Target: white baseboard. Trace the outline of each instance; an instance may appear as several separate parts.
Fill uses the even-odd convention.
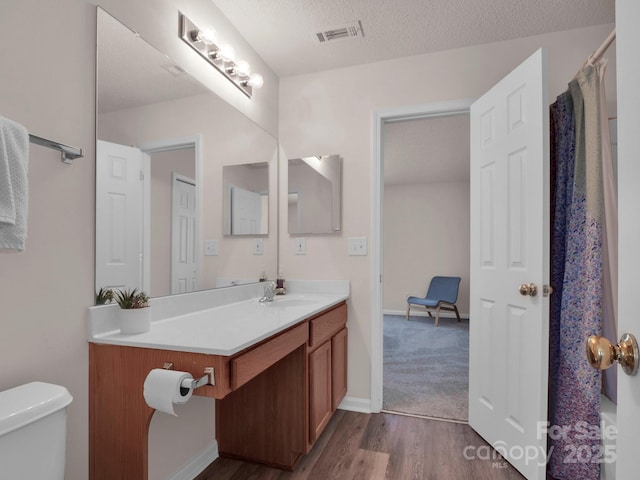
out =
[[[406,310],[388,310],[386,309],[382,311],[384,315],[395,315],[406,316]],[[414,310],[412,309],[410,313],[412,317],[415,316],[427,317],[429,316],[426,311]],[[456,318],[454,312],[450,312],[441,312],[440,315],[441,318]],[[460,313],[460,317],[464,319],[469,319],[469,314]],[[431,314],[434,315],[434,313]]]
[[[198,476],[203,471],[214,461],[219,457],[217,441],[215,441],[207,447],[207,448],[191,459],[188,463],[183,466],[168,479],[170,480],[192,480]]]
[[[371,404],[370,399],[366,399],[354,397],[345,397],[339,405],[338,408],[342,410],[352,411],[362,413],[372,413]]]

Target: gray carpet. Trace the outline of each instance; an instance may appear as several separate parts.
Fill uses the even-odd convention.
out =
[[[383,408],[387,410],[446,419],[468,421],[468,381],[469,321],[464,319],[459,324],[455,318],[440,318],[439,328],[435,328],[433,318],[412,316],[410,321],[406,321],[404,316],[384,315],[384,375]]]

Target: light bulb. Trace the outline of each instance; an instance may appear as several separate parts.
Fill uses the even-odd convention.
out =
[[[252,87],[255,88],[260,88],[262,87],[264,82],[263,78],[260,74],[256,73],[252,73],[254,74],[251,74],[247,83]]]
[[[199,32],[199,40],[207,45],[211,45],[216,43],[217,37],[217,33],[215,29],[211,26],[207,26]]]
[[[235,57],[235,52],[234,48],[230,45],[229,44],[225,44],[220,47],[219,52],[219,56],[225,61],[233,61]]]
[[[235,69],[234,69],[236,74],[243,77],[248,77],[250,73],[250,66],[248,62],[244,60],[239,60],[236,64]]]

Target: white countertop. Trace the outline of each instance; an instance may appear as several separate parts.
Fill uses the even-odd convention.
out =
[[[152,321],[151,331],[142,334],[124,335],[116,329],[101,330],[91,324],[90,328],[89,341],[93,343],[128,346],[229,356],[255,344],[347,299],[349,295],[348,282],[346,291],[331,291],[331,293],[306,293],[309,289],[300,288],[298,293],[293,292],[283,296],[276,296],[273,302],[260,303],[257,297],[218,305],[203,309]],[[105,311],[100,309],[110,308],[113,315],[116,311],[117,306],[90,308],[104,317]],[[155,305],[152,301],[152,318],[163,317],[153,312]],[[91,317],[90,322],[96,323],[95,319]]]

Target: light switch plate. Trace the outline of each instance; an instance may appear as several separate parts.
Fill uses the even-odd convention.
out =
[[[204,251],[205,256],[217,256],[219,253],[219,247],[218,240],[205,240],[205,253]]]
[[[256,238],[254,239],[254,243],[253,254],[256,255],[263,255],[264,247],[264,239],[262,238]]]
[[[295,238],[295,254],[298,255],[306,255],[306,239],[304,238]]]
[[[348,237],[348,254],[351,256],[367,256],[367,237]]]

